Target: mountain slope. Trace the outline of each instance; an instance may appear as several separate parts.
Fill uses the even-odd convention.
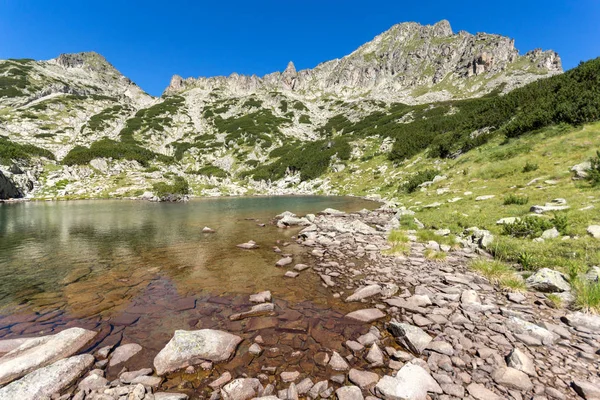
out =
[[[434,141],[441,156],[457,155],[507,122],[506,116],[517,110],[519,102],[502,102],[501,113],[495,113],[500,94],[530,82],[558,75],[562,70],[557,53],[537,50],[520,57],[512,40],[498,35],[453,33],[447,20],[431,26],[408,23],[398,24],[342,59],[325,62],[310,70],[297,71],[291,62],[283,73],[276,72],[263,77],[234,75],[224,77],[182,79],[175,76],[161,98],[151,98],[96,53],[65,54],[51,61],[15,60],[0,61],[0,134],[16,145],[36,146],[31,157],[0,156],[1,171],[19,184],[26,196],[39,198],[76,197],[138,196],[158,182],[172,180],[177,176],[186,177],[195,195],[222,194],[301,192],[311,193],[323,184],[321,176],[331,170],[339,170],[363,156],[364,141],[377,143],[378,151],[398,161],[418,153]],[[10,172],[13,162],[27,175],[26,179]],[[50,151],[57,161],[42,157],[43,151]]]

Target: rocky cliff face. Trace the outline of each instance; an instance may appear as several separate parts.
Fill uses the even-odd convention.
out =
[[[453,33],[448,21],[441,21],[433,26],[423,26],[416,23],[404,23],[396,25],[342,59],[325,62],[312,69],[297,71],[291,61],[283,73],[276,72],[263,77],[232,75],[228,77],[182,79],[175,75],[164,93],[173,94],[195,87],[211,89],[221,88],[235,94],[245,94],[273,90],[286,90],[311,98],[332,94],[347,98],[359,96],[392,101],[400,101],[412,104],[448,99],[480,96],[498,88],[505,92],[541,77],[562,72],[561,59],[555,52],[535,50],[521,56],[514,46],[514,40],[502,36],[481,33],[474,35],[465,32]]]

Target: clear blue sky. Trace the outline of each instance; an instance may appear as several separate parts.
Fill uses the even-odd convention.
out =
[[[408,21],[430,24],[448,18],[454,31],[499,33],[514,38],[518,49],[523,53],[534,48],[553,49],[561,55],[565,69],[573,68],[581,61],[600,56],[600,0],[552,0],[464,1],[334,1],[320,0],[240,1],[236,0],[218,1],[40,0],[0,0],[0,59],[11,58],[51,59],[64,52],[96,51],[102,54],[119,70],[151,94],[160,95],[174,73],[187,77],[227,75],[233,72],[262,75],[285,68],[291,59],[298,69],[311,68],[321,62],[343,56],[397,23]]]

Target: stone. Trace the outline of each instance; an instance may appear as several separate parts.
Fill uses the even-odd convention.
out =
[[[517,334],[525,334],[530,336],[536,339],[545,344],[550,344],[554,343],[558,336],[546,329],[533,323],[526,321],[516,317],[510,317],[506,320],[505,325],[512,333]]]
[[[203,361],[220,362],[230,360],[243,338],[223,331],[208,329],[201,330],[193,331],[176,330],[173,337],[154,359],[154,366],[158,375],[163,375],[167,373],[193,365],[198,364]]]
[[[475,201],[483,201],[491,199],[495,197],[495,195],[482,195],[484,196],[480,196],[476,197]]]
[[[122,383],[130,383],[136,378],[140,376],[148,375],[152,374],[153,370],[150,368],[146,368],[135,371],[127,372],[120,374],[119,379]]]
[[[158,393],[154,393],[154,400],[188,400],[189,396],[186,394],[179,393],[157,392]]]
[[[259,355],[263,352],[263,350],[260,345],[256,344],[258,343],[253,343],[249,348],[249,352],[254,355],[258,356]]]
[[[230,372],[229,371],[225,371],[220,377],[208,384],[213,389],[218,389],[222,387],[224,385],[231,381],[232,377]]]
[[[373,284],[358,289],[344,301],[349,302],[360,301],[364,299],[381,293],[381,286],[377,284]]]
[[[432,340],[432,339],[426,332],[419,328],[405,323],[392,322],[388,325],[388,329],[400,344],[410,351],[416,354],[421,354],[427,347]]]
[[[138,353],[143,349],[139,344],[132,343],[130,344],[126,344],[122,345],[115,349],[109,361],[109,367],[111,367],[125,362]]]
[[[296,381],[299,377],[300,376],[300,372],[296,371],[288,371],[280,373],[280,376],[282,380],[282,381],[287,383]]]
[[[431,341],[427,347],[427,349],[435,352],[449,356],[453,356],[454,354],[454,350],[451,344],[447,342],[443,341]]]
[[[407,364],[399,370],[395,378],[387,375],[380,380],[375,387],[376,393],[385,400],[426,400],[428,392],[439,394],[443,393],[442,389],[426,370],[419,366],[414,364]]]
[[[464,304],[480,304],[481,302],[478,295],[476,291],[472,290],[464,290],[461,295],[461,303]]]
[[[346,314],[346,317],[352,319],[368,323],[385,317],[385,314],[380,310],[376,308],[372,308],[370,309],[365,309],[352,312]]]
[[[560,235],[559,231],[554,227],[553,228],[546,230],[542,233],[541,237],[546,240],[549,239],[551,239],[558,238]]]
[[[83,379],[78,385],[78,389],[86,391],[97,390],[101,389],[108,386],[108,380],[103,377],[98,375],[92,374]]]
[[[355,386],[342,386],[336,390],[336,396],[338,400],[364,400],[361,389]]]
[[[291,257],[285,257],[276,262],[276,266],[279,267],[287,266],[288,265],[292,263],[293,261]]]
[[[472,383],[467,386],[467,390],[471,396],[477,400],[502,400],[505,398],[495,394],[484,386],[476,383]]]
[[[57,361],[70,356],[74,354],[82,348],[96,336],[96,332],[80,328],[70,328],[53,335],[45,336],[37,338],[33,338],[24,342],[20,345],[0,358],[0,385],[5,384],[21,377],[35,370],[49,365]]]
[[[577,329],[581,329],[596,332],[600,331],[600,315],[587,314],[580,312],[576,312],[565,315],[562,319],[569,325]]]
[[[366,360],[373,365],[383,365],[384,361],[384,357],[383,353],[376,343],[373,343],[368,353],[365,357]]]
[[[542,268],[532,275],[526,280],[527,285],[531,288],[538,291],[551,293],[569,291],[571,288],[569,284],[562,273],[548,268]]]
[[[269,291],[264,291],[254,294],[250,295],[250,299],[249,297],[250,302],[257,303],[261,303],[270,302],[272,298],[271,292]]]
[[[329,362],[329,365],[333,370],[338,371],[344,371],[349,369],[349,367],[347,363],[340,355],[340,354],[334,351]]]
[[[508,367],[501,367],[493,372],[492,377],[496,383],[505,387],[509,389],[514,389],[524,391],[528,391],[533,389],[533,384],[530,379],[525,373],[514,368]]]
[[[284,275],[284,277],[293,278],[295,278],[299,276],[299,273],[291,271],[287,271]]]
[[[537,374],[533,362],[530,357],[525,354],[522,350],[516,348],[511,351],[508,357],[508,366],[523,372],[531,376],[537,376]]]
[[[311,379],[310,378],[306,378],[296,385],[296,389],[299,395],[303,395],[307,393],[313,387],[313,383]]]
[[[375,385],[379,381],[379,377],[377,373],[367,371],[363,371],[352,368],[349,373],[349,380],[356,385],[361,389],[367,389]]]
[[[92,366],[94,359],[93,355],[85,354],[67,358],[57,361],[51,365],[40,368],[9,384],[0,389],[0,399],[13,400],[38,400],[48,398],[54,394],[60,392],[70,385],[88,369]]]
[[[249,241],[249,242],[238,244],[237,247],[243,249],[256,249],[260,247],[253,241]]]
[[[215,230],[205,226],[202,230],[203,233],[213,233],[217,232]]]
[[[587,227],[587,233],[593,237],[597,239],[600,239],[600,225],[591,225]]]
[[[298,394],[297,389],[294,383],[291,383],[287,391],[287,400],[297,400],[299,399],[299,395]]]
[[[314,384],[311,389],[307,392],[309,398],[316,399],[317,397],[328,389],[328,381],[324,380],[326,381],[320,381]]]
[[[143,376],[138,376],[137,378],[133,379],[132,384],[143,384],[145,388],[146,387],[151,387],[155,389],[159,387],[162,381],[162,377],[158,377],[142,375]]]
[[[600,386],[585,381],[579,380],[574,380],[571,384],[571,386],[576,393],[583,398],[587,400],[595,400],[600,399]]]
[[[267,315],[271,314],[274,310],[275,306],[273,303],[260,303],[252,306],[250,310],[245,312],[230,315],[229,320],[234,321],[244,319],[252,317]]]
[[[248,400],[259,396],[262,390],[262,386],[259,380],[254,378],[240,378],[232,381],[221,389],[221,395],[223,400]]]
[[[311,267],[307,266],[309,265],[303,264],[297,264],[294,266],[294,270],[301,272]]]

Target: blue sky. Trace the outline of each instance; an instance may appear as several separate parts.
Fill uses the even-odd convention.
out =
[[[518,49],[523,53],[534,48],[553,49],[561,55],[565,69],[574,68],[580,61],[600,57],[600,0],[559,1],[513,0],[499,2],[443,1],[312,1],[177,1],[79,0],[75,1],[47,0],[0,0],[0,59],[11,58],[51,59],[64,52],[96,51],[104,55],[115,67],[151,94],[160,96],[173,74],[192,76],[228,75],[233,72],[262,75],[285,68],[291,59],[298,69],[311,68],[321,62],[343,56],[397,23],[408,21],[430,24],[448,18],[454,31],[499,33],[514,38]]]

